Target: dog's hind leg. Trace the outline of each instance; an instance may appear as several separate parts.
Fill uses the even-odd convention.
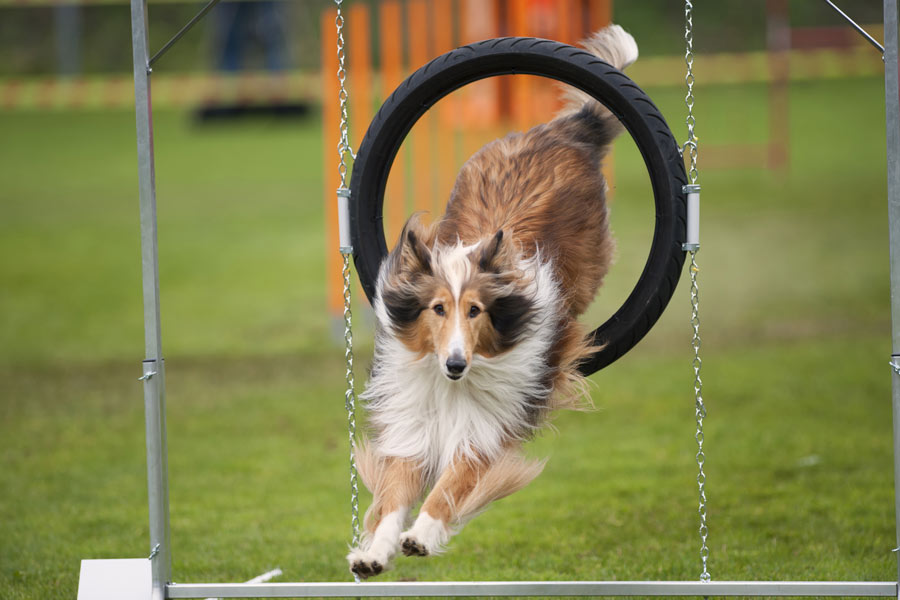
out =
[[[423,556],[440,553],[453,534],[469,520],[485,509],[488,504],[521,489],[536,477],[543,468],[544,462],[527,460],[514,450],[510,450],[491,462],[460,457],[442,474],[426,499],[413,526],[399,537],[403,552],[408,556]]]
[[[365,484],[373,492],[373,501],[365,516],[365,531],[360,546],[351,550],[347,557],[351,572],[365,578],[376,575],[389,568],[399,548],[399,537],[407,523],[410,507],[421,498],[424,488],[421,470],[415,462],[394,457],[376,456],[365,447],[358,452],[359,472]]]

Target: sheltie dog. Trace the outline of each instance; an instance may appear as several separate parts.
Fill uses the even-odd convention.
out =
[[[492,502],[521,489],[540,473],[544,462],[525,459],[520,448],[556,409],[577,407],[586,394],[578,365],[595,351],[577,319],[590,305],[611,263],[615,244],[610,234],[601,161],[623,126],[602,104],[578,90],[566,90],[566,108],[552,121],[487,144],[462,166],[442,219],[426,227],[415,214],[406,224],[394,249],[381,265],[373,304],[377,322],[374,363],[363,397],[369,414],[369,437],[357,444],[359,474],[374,497],[365,517],[363,542],[346,556],[352,572],[364,578],[382,573],[401,549],[406,556],[426,556],[442,552],[453,533]],[[621,70],[637,59],[638,49],[633,37],[614,24],[581,43],[588,51]],[[409,512],[424,497],[424,503],[413,523]]]

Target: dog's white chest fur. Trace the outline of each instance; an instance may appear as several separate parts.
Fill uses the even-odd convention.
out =
[[[429,474],[438,474],[447,468],[455,456],[460,454],[491,459],[500,454],[507,440],[522,435],[533,427],[532,412],[544,404],[550,391],[547,386],[547,355],[553,340],[556,312],[560,305],[560,292],[553,276],[552,266],[536,257],[522,264],[523,271],[532,275],[526,291],[536,297],[536,317],[523,338],[509,351],[491,358],[474,355],[468,374],[460,381],[451,381],[442,372],[435,355],[430,354],[420,358],[391,334],[387,313],[379,298],[374,305],[381,329],[376,344],[376,367],[362,397],[366,401],[375,438],[373,442],[381,455],[408,458],[421,462]]]

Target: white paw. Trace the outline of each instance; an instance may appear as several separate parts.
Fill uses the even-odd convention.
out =
[[[400,536],[400,545],[404,554],[408,556],[426,556],[441,553],[450,537],[450,532],[441,520],[435,519],[426,513],[420,513],[413,527]]]
[[[406,532],[400,536],[401,547],[405,556],[429,556],[429,549],[424,543],[419,541],[412,532]]]
[[[358,548],[354,548],[346,557],[349,565],[350,571],[363,579],[378,575],[391,567],[390,562],[391,558],[387,553],[375,552]]]

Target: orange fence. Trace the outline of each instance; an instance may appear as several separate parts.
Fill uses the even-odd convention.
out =
[[[385,0],[377,4],[376,14],[370,14],[369,3],[357,3],[347,6],[344,32],[347,50],[347,87],[351,100],[349,108],[351,143],[357,149],[376,108],[409,74],[437,56],[457,46],[488,38],[512,35],[543,37],[573,43],[610,22],[613,0],[399,0]],[[416,124],[395,160],[385,193],[384,220],[388,242],[392,245],[408,215],[415,211],[428,211],[433,218],[438,217],[451,191],[457,169],[463,159],[506,130],[524,130],[551,117],[559,107],[557,84],[536,78],[506,76],[476,82],[442,100]],[[325,11],[322,16],[324,153],[328,295],[329,311],[339,317],[342,305],[335,191],[339,184],[337,147],[339,120],[337,72],[335,11]],[[377,37],[378,49],[372,46]]]

